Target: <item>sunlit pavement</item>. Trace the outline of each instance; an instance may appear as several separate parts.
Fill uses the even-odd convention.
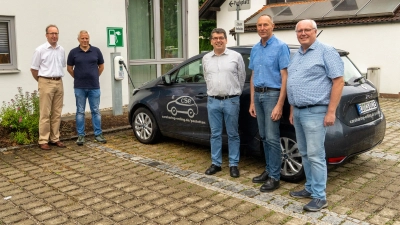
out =
[[[399,205],[400,195],[399,165],[400,155],[400,100],[380,99],[381,107],[387,118],[387,128],[384,142],[372,150],[354,158],[340,167],[329,167],[327,191],[329,207],[320,212],[306,213],[301,209],[310,199],[299,200],[291,198],[288,194],[290,190],[300,190],[305,182],[294,183],[281,182],[281,187],[273,192],[265,194],[258,191],[260,184],[252,184],[251,179],[263,171],[264,165],[263,161],[254,157],[242,155],[239,166],[241,174],[240,178],[230,178],[226,153],[223,157],[223,170],[213,176],[205,176],[204,172],[210,164],[209,148],[166,138],[157,145],[143,145],[135,139],[131,130],[126,130],[105,134],[108,143],[104,145],[95,143],[92,137],[88,137],[88,143],[81,147],[75,145],[74,140],[66,141],[68,149],[54,149],[47,152],[34,147],[28,147],[16,149],[2,149],[0,154],[0,224],[245,224],[400,224]]]

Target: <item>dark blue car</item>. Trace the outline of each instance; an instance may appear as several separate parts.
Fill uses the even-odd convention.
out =
[[[186,60],[162,76],[155,79],[134,90],[129,106],[129,121],[132,126],[135,137],[141,142],[147,144],[156,143],[162,135],[190,142],[209,145],[210,133],[207,112],[207,91],[202,69],[202,57],[207,53],[203,53]],[[345,83],[341,100],[336,112],[337,119],[334,126],[329,127],[326,136],[326,158],[328,164],[340,164],[350,157],[368,151],[381,142],[384,137],[386,126],[386,120],[380,108],[377,89],[371,82],[364,78],[357,68],[347,56],[349,52],[338,50],[345,67],[344,79]],[[295,130],[288,120],[290,107],[286,100],[281,121],[281,136],[282,160],[281,179],[293,182],[304,179],[304,174],[301,157],[297,148]],[[246,69],[247,76],[241,100],[241,105],[239,121],[239,130],[241,139],[242,151],[259,154],[263,151],[258,132],[257,121],[248,112],[250,100],[250,81],[251,71]],[[251,46],[229,48],[242,54],[247,69],[248,68]],[[297,50],[300,46],[289,46],[292,53]],[[223,138],[225,146],[227,146],[227,138],[226,133]]]

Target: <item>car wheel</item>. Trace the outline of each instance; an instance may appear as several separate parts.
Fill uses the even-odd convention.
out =
[[[191,118],[195,117],[193,116],[195,115],[193,110],[191,109],[189,109],[188,112],[188,116]]]
[[[282,154],[281,175],[281,179],[290,182],[296,182],[304,179],[305,177],[304,169],[302,163],[302,159],[297,146],[296,137],[294,132],[281,132],[281,138],[280,138]]]
[[[177,109],[174,107],[172,107],[171,110],[171,114],[174,116],[178,115],[177,114]]]
[[[132,120],[133,122],[132,126],[135,137],[142,143],[149,144],[156,143],[159,139],[161,135],[158,127],[157,123],[152,114],[148,109],[144,108],[138,108],[133,115],[133,116]]]

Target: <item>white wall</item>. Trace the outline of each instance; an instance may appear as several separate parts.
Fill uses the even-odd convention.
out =
[[[114,51],[114,48],[108,48],[107,44],[106,27],[122,27],[126,32],[125,0],[73,0],[63,1],[43,0],[37,1],[15,0],[0,0],[0,15],[7,16],[15,16],[15,21],[18,69],[22,72],[15,74],[0,74],[0,102],[9,101],[13,98],[17,92],[17,87],[22,87],[24,91],[32,92],[37,89],[37,83],[32,76],[30,72],[31,59],[35,48],[47,41],[45,35],[45,27],[50,24],[56,24],[59,29],[59,44],[64,47],[66,54],[66,58],[71,49],[78,46],[77,35],[80,30],[84,29],[89,31],[91,40],[90,41],[91,45],[99,47],[103,54],[105,61],[105,68],[103,73],[100,78],[100,83],[102,95],[100,108],[112,107],[111,83],[110,53]],[[76,109],[73,87],[73,79],[65,69],[63,81],[64,85],[64,103],[63,114],[68,113],[74,113]],[[123,82],[123,103],[128,104],[128,81],[126,78]],[[124,58],[127,58],[127,54],[126,47],[123,48],[117,48]],[[126,46],[126,36],[124,33],[125,38],[124,42]]]
[[[188,58],[198,54],[199,52],[199,25],[198,27],[199,21],[199,10],[198,1],[188,0],[187,1],[188,6],[187,17],[188,19],[187,23],[188,31],[187,36],[188,44],[187,49],[188,47]]]
[[[398,39],[400,36],[400,23],[389,23],[387,24],[359,25],[331,27],[327,28],[321,27],[319,31],[324,30],[318,38],[320,41],[346,51],[351,52],[349,56],[361,71],[362,73],[366,73],[368,67],[380,67],[380,93],[391,94],[400,94],[400,45]],[[233,22],[236,18],[236,12],[228,12],[227,6],[228,0],[221,7],[221,11],[217,13],[217,26],[229,30],[234,27]],[[278,30],[274,32],[277,37],[289,44],[298,44],[297,39],[294,30]],[[240,11],[240,19],[245,20],[254,13],[261,9],[265,1],[263,0],[251,0],[251,10],[244,10]],[[256,32],[246,33],[240,35],[240,45],[253,45],[260,40]],[[236,43],[231,35],[228,39],[228,46],[234,46]]]

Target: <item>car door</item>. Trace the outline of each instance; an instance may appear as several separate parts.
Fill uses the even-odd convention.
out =
[[[207,113],[207,90],[202,69],[202,57],[183,65],[172,74],[171,75],[171,85],[167,86],[161,90],[159,99],[161,116],[160,123],[161,125],[169,135],[177,138],[194,142],[203,143],[208,142],[210,137],[210,132]]]

